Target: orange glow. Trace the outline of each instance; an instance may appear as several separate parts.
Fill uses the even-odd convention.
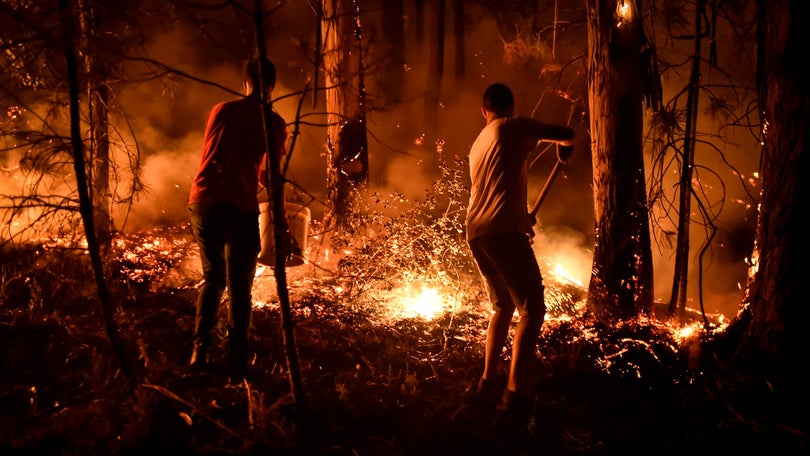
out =
[[[453,303],[449,302],[447,297],[442,295],[437,288],[426,286],[416,286],[410,285],[401,289],[392,291],[392,298],[390,302],[391,306],[388,310],[389,316],[393,318],[419,318],[431,320],[443,312],[452,309]]]

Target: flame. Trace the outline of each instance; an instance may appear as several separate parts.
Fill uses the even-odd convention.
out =
[[[617,2],[616,11],[617,22],[616,27],[621,28],[625,23],[629,23],[633,18],[632,1],[621,0],[620,2]]]
[[[584,286],[580,280],[576,279],[572,273],[567,270],[558,262],[553,271],[555,278],[559,281],[566,281],[576,285],[580,287]]]
[[[401,278],[396,283],[401,285],[385,290],[378,290],[374,293],[378,308],[383,319],[390,322],[403,319],[414,318],[431,321],[440,317],[445,313],[454,311],[459,304],[461,297],[459,292],[454,292],[448,278],[442,275],[432,276],[422,274],[418,271],[403,271]]]
[[[399,313],[403,316],[431,320],[444,311],[453,307],[448,303],[446,297],[442,295],[438,289],[433,287],[422,286],[416,291],[413,286],[410,286],[398,293],[394,300],[394,309],[399,309]]]
[[[699,334],[699,323],[693,323],[693,324],[685,326],[675,331],[675,336],[680,340],[686,340],[694,335]]]

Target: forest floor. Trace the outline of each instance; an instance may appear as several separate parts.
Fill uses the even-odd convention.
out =
[[[278,300],[273,297],[275,282],[268,268],[257,278],[256,295],[262,297],[253,314],[250,378],[234,381],[225,374],[221,327],[212,369],[201,372],[188,369],[198,276],[191,265],[198,259],[181,227],[172,234],[140,238],[138,249],[128,245],[126,280],[111,289],[119,310],[114,317],[130,363],[136,365],[130,383],[113,353],[85,256],[37,246],[4,251],[0,300],[0,455],[134,455],[166,450],[175,454],[250,455],[257,454],[392,455],[540,454],[557,455],[672,454],[688,452],[795,455],[808,453],[807,432],[781,420],[774,410],[767,385],[758,385],[728,371],[702,348],[721,326],[685,335],[680,329],[653,318],[604,327],[578,310],[585,296],[575,287],[562,288],[570,305],[567,312],[549,312],[538,346],[538,363],[544,371],[537,385],[532,427],[505,428],[496,424],[492,412],[482,412],[465,401],[465,391],[480,376],[487,318],[485,297],[479,293],[476,303],[431,318],[385,316],[385,302],[360,305],[356,293],[353,301],[346,301],[345,282],[305,267],[287,269],[294,337],[293,364],[289,364]]]

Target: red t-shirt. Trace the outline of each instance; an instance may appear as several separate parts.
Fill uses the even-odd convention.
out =
[[[245,97],[241,99],[219,103],[211,111],[208,117],[199,168],[190,189],[189,203],[208,204],[222,203],[236,206],[247,211],[259,212],[257,196],[259,180],[259,172],[265,152],[265,141],[260,102],[256,98]],[[271,111],[272,135],[281,158],[286,152],[286,123],[278,113]]]

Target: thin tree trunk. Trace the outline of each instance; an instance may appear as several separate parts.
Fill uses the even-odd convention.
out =
[[[293,401],[299,407],[303,409],[306,405],[295,337],[295,325],[291,310],[286,272],[286,263],[288,252],[284,241],[288,228],[285,211],[284,178],[281,172],[281,157],[274,140],[270,100],[267,99],[268,90],[264,86],[264,69],[263,61],[267,55],[264,30],[262,0],[255,0],[254,9],[254,24],[259,64],[259,88],[264,126],[265,145],[268,152],[267,168],[270,181],[272,204],[274,242],[276,255],[274,272],[281,311],[281,320],[284,348],[286,358]]]
[[[424,24],[425,20],[424,9],[424,0],[414,0],[414,22],[416,38],[417,47],[417,51],[421,52],[424,40]]]
[[[466,58],[465,28],[464,9],[464,0],[453,0],[454,35],[455,49],[455,64],[454,71],[456,82],[460,83],[465,80],[466,72],[465,62]]]
[[[83,43],[83,48],[88,49],[83,54],[84,65],[87,76],[87,90],[90,130],[89,153],[90,170],[89,189],[94,209],[94,223],[102,258],[106,259],[111,249],[112,235],[112,222],[110,214],[110,177],[109,111],[108,107],[109,97],[109,88],[107,84],[107,64],[95,56],[94,45],[97,38],[95,34],[98,26],[92,4],[87,0],[81,0],[79,4],[80,14],[81,39]]]
[[[110,214],[111,197],[110,192],[110,172],[109,111],[108,107],[109,97],[109,88],[104,82],[90,88],[89,96],[92,125],[91,126],[92,189],[95,225],[102,257],[106,258],[110,252],[112,240],[112,222]]]
[[[643,36],[640,13],[640,2],[627,2],[631,6],[630,15],[621,24],[616,21],[616,2],[611,0],[588,0],[588,34],[589,64],[587,77],[589,94],[591,147],[594,191],[595,229],[594,257],[588,295],[588,307],[597,316],[604,319],[631,318],[641,314],[649,314],[652,309],[652,260],[643,155],[642,67],[640,57]]]
[[[88,249],[101,307],[105,330],[116,358],[130,386],[134,386],[133,366],[128,362],[125,346],[115,319],[116,308],[109,295],[108,285],[105,277],[103,263],[94,226],[94,212],[88,189],[88,179],[80,124],[79,103],[79,82],[77,61],[75,52],[74,13],[70,0],[60,0],[59,4],[64,36],[64,54],[66,59],[69,91],[70,133],[80,210],[83,222]]]
[[[434,0],[435,7],[433,17],[431,32],[431,37],[430,58],[426,84],[425,103],[425,113],[426,129],[429,138],[434,139],[438,132],[441,90],[442,81],[444,72],[445,22],[446,3],[445,0]]]
[[[323,9],[321,4],[321,0],[316,0],[317,23],[316,32],[314,58],[313,92],[312,97],[312,107],[315,108],[317,106],[319,89],[318,85],[323,53],[322,52],[322,33],[323,29],[322,24],[323,24],[322,17]]]
[[[403,0],[390,0],[382,12],[383,39],[386,47],[386,62],[381,73],[380,82],[381,91],[386,100],[397,102],[402,100],[403,81],[405,61],[405,32],[403,19],[404,11]]]
[[[698,0],[695,15],[695,28],[694,49],[687,101],[687,112],[681,163],[681,175],[679,183],[679,210],[676,251],[672,292],[668,308],[668,314],[671,318],[677,312],[682,322],[686,316],[686,304],[689,266],[691,205],[692,199],[692,181],[694,165],[696,132],[700,83],[700,68],[702,40],[702,19],[705,8],[705,0]]]

